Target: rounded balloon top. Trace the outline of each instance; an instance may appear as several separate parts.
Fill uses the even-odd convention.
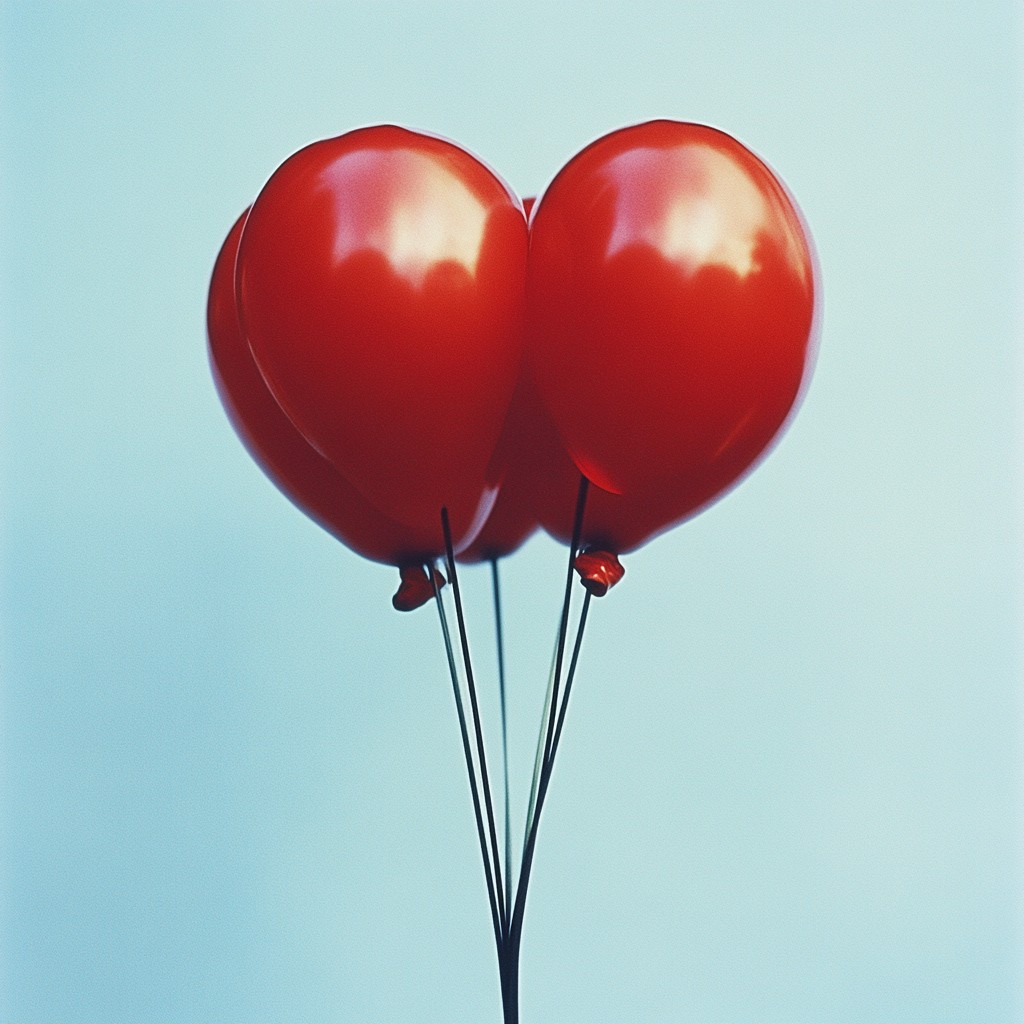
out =
[[[532,213],[528,292],[528,358],[537,386],[576,465],[595,483],[613,493],[639,492],[686,477],[693,482],[695,504],[707,503],[709,486],[718,493],[737,480],[772,443],[797,400],[814,351],[815,259],[802,219],[783,184],[760,159],[728,134],[703,125],[672,121],[654,121],[614,131],[586,147],[558,173]]]
[[[448,507],[456,540],[472,535],[495,497],[488,469],[518,374],[522,349],[522,314],[527,238],[523,208],[505,183],[475,157],[448,140],[388,125],[360,129],[307,146],[288,159],[271,177],[253,205],[241,239],[237,271],[239,310],[257,364],[278,402],[306,439],[389,518],[418,527],[437,524],[441,506]]]

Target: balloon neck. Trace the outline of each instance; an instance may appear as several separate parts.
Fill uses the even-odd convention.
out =
[[[581,579],[582,584],[592,597],[604,597],[608,590],[621,580],[626,571],[615,554],[607,551],[591,549],[578,554],[574,562],[574,567]]]
[[[397,611],[408,612],[420,607],[434,597],[435,589],[439,590],[447,583],[444,577],[437,568],[432,568],[433,580],[428,576],[425,567],[420,565],[399,566],[400,580],[399,587],[392,599],[393,606]]]

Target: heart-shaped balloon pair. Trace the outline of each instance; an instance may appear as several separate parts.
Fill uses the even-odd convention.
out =
[[[806,230],[791,197],[766,165],[730,136],[702,125],[658,120],[613,132],[579,153],[556,176],[529,218],[512,190],[476,158],[449,141],[391,126],[366,128],[308,146],[285,161],[232,230],[214,266],[208,314],[211,359],[222,400],[251,454],[288,498],[350,547],[366,557],[398,565],[423,564],[444,551],[439,510],[448,509],[454,543],[465,560],[499,557],[513,549],[538,525],[568,540],[580,471],[592,481],[582,540],[615,553],[626,551],[700,510],[736,483],[766,451],[792,411],[808,373],[815,342],[816,263]]]

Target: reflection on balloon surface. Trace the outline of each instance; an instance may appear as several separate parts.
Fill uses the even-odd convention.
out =
[[[432,160],[417,152],[371,149],[347,154],[320,172],[320,188],[333,203],[334,225],[333,257],[335,265],[366,249],[383,256],[394,274],[420,287],[429,270],[439,263],[450,262],[460,266],[470,277],[475,276],[483,244],[488,208],[462,181],[452,179]],[[381,174],[394,181],[402,201],[354,203],[350,200],[353,192],[374,196]]]

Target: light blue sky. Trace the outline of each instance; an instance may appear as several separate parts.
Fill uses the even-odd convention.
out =
[[[537,192],[571,154],[603,131],[658,115],[703,121],[732,132],[777,169],[801,204],[819,249],[826,301],[819,367],[803,408],[777,452],[738,490],[703,516],[627,559],[626,581],[595,609],[538,850],[522,956],[523,1023],[1012,1024],[1023,1017],[1021,892],[1020,223],[1022,27],[1015,3],[368,3],[19,3],[0,8],[0,307],[3,453],[2,886],[0,1018],[13,1024],[165,1024],[497,1021],[499,1003],[486,903],[436,617],[392,612],[393,573],[349,554],[281,499],[243,452],[221,411],[206,367],[204,313],[208,274],[225,232],[279,162],[304,143],[366,123],[393,121],[451,136],[495,166],[522,195]],[[515,685],[513,724],[520,790],[528,769],[563,572],[561,550],[539,537],[505,565]],[[478,663],[489,667],[487,575],[465,576]]]

